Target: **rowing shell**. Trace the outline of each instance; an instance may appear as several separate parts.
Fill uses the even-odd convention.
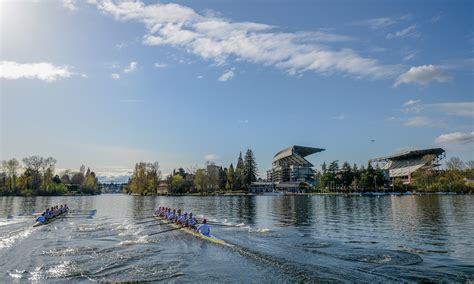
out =
[[[158,219],[161,223],[165,223],[173,227],[174,228],[179,228],[179,230],[194,236],[201,239],[217,244],[222,245],[227,245],[227,243],[223,240],[219,239],[216,237],[211,235],[210,237],[197,232],[190,228],[181,227],[180,225],[173,223],[167,223],[167,220],[155,215],[155,218]]]
[[[68,213],[68,211],[67,211],[63,213],[62,213],[57,216],[42,223],[37,221],[33,226],[34,227],[43,226],[41,225],[46,225],[62,217]]]

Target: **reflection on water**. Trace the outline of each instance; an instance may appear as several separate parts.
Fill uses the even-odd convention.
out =
[[[365,282],[408,281],[463,282],[474,278],[474,196],[384,196],[380,197],[346,196],[234,196],[212,197],[145,197],[118,195],[103,195],[87,197],[0,197],[0,283],[21,280],[142,281],[252,282],[319,281],[361,281]],[[212,233],[229,243],[232,247],[216,246],[177,231],[150,236],[148,234],[168,229],[149,218],[158,206],[177,207],[216,222],[221,222],[227,226],[212,226]],[[32,228],[34,218],[29,214],[60,203],[66,203],[74,210],[81,212],[97,209],[97,215],[91,220],[80,215],[69,216],[42,227]],[[16,215],[13,219],[6,219],[8,214]]]

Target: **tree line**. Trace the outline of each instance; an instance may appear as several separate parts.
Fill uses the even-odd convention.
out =
[[[160,193],[182,194],[187,193],[206,194],[217,191],[231,191],[235,192],[244,190],[246,191],[251,183],[257,180],[258,172],[256,160],[252,150],[249,148],[243,158],[240,152],[235,168],[232,162],[228,167],[218,166],[209,161],[204,168],[189,168],[186,170],[182,168],[176,169],[163,179],[157,162],[153,163],[140,162],[136,164],[133,173],[128,182],[124,192],[131,194],[144,195],[152,195]]]
[[[98,181],[94,172],[89,169],[86,170],[83,164],[78,171],[65,170],[61,175],[55,174],[55,167],[57,160],[52,157],[43,157],[35,155],[33,156],[22,158],[22,163],[14,158],[2,161],[0,169],[0,195],[35,196],[39,195],[44,196],[72,194],[96,194],[100,193],[97,186]]]
[[[435,192],[440,191],[469,192],[474,190],[474,161],[469,161],[465,163],[457,157],[453,157],[447,161],[445,169],[437,171],[433,169],[420,169],[411,174],[412,183],[408,184],[399,178],[395,178],[392,183],[387,178],[383,170],[378,167],[378,165],[374,168],[369,162],[367,166],[356,167],[355,163],[352,167],[348,162],[344,162],[340,168],[338,161],[334,161],[327,165],[325,161],[321,166],[321,171],[316,173],[316,180],[319,180],[319,184],[315,189],[319,191],[373,191],[390,188],[390,190],[399,191],[406,191]]]

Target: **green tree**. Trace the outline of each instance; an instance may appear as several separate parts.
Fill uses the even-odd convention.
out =
[[[9,160],[2,161],[2,167],[6,174],[7,181],[6,179],[5,185],[9,188],[12,193],[16,188],[16,184],[18,172],[20,165],[19,161],[14,158],[13,158]]]
[[[233,164],[231,163],[227,172],[227,180],[226,189],[233,191],[235,188],[234,189],[235,181],[235,174]]]
[[[252,149],[248,149],[245,156],[243,174],[243,184],[245,188],[248,188],[251,183],[256,181],[257,179],[258,172],[257,165]]]
[[[344,162],[341,169],[341,181],[344,188],[347,188],[352,185],[354,178],[354,174],[349,163],[348,162]]]
[[[203,169],[198,169],[195,174],[194,180],[194,184],[197,190],[201,192],[202,195],[207,189],[208,187],[208,179],[206,171]]]
[[[243,188],[244,184],[244,162],[242,157],[242,153],[240,151],[239,155],[237,165],[235,169],[234,178],[234,188],[235,190],[239,190]]]
[[[220,190],[224,190],[226,189],[227,179],[227,168],[224,168],[220,167],[219,172],[219,188]]]

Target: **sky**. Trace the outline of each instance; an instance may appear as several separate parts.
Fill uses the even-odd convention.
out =
[[[250,1],[210,0],[188,1],[10,1],[0,0],[1,45],[0,56],[0,160],[36,155],[56,157],[58,169],[78,169],[82,163],[104,177],[115,178],[128,175],[137,161],[158,161],[164,174],[178,167],[201,167],[208,161],[225,166],[236,162],[240,150],[253,149],[262,177],[270,167],[273,154],[293,144],[327,149],[308,158],[318,169],[323,161],[337,160],[365,165],[369,159],[412,149],[443,147],[448,158],[456,156],[466,161],[474,159],[474,1]]]

